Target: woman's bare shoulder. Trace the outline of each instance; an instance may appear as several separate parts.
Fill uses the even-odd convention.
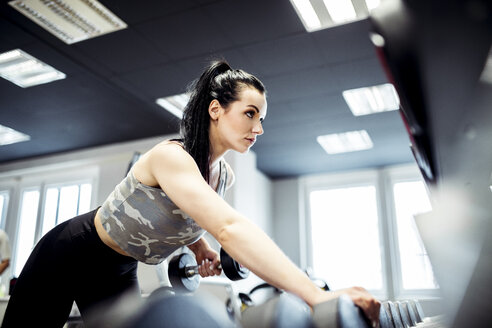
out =
[[[148,160],[152,162],[157,160],[157,163],[170,164],[170,165],[177,164],[183,164],[185,163],[178,163],[184,161],[186,162],[190,161],[194,162],[193,158],[189,154],[184,148],[182,144],[178,141],[170,140],[165,140],[154,146],[148,153]]]
[[[141,182],[148,185],[155,186],[158,184],[157,178],[158,172],[166,172],[171,173],[177,170],[189,169],[193,169],[196,165],[192,157],[187,153],[179,142],[176,142],[167,140],[159,143],[152,148],[147,152],[138,160],[133,169],[133,172],[136,178]]]

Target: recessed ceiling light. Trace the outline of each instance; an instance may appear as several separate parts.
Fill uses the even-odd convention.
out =
[[[308,31],[317,30],[321,28],[321,22],[316,13],[313,7],[309,1],[303,0],[290,0],[293,5],[305,26]]]
[[[381,1],[379,0],[365,0],[366,5],[369,11],[369,12],[378,7],[379,6]]]
[[[180,118],[181,119],[183,115],[183,111],[185,107],[189,100],[189,95],[185,93],[184,94],[180,94],[172,96],[161,98],[156,99],[156,103],[164,108],[174,115]]]
[[[492,51],[489,55],[485,64],[485,66],[481,74],[480,80],[486,83],[491,84],[492,84]]]
[[[95,0],[17,0],[8,2],[12,7],[66,43],[70,44],[122,29],[128,27],[125,23],[100,3]]]
[[[17,85],[24,88],[46,83],[65,78],[65,74],[44,63],[23,51],[19,49],[0,54],[0,77],[4,78]]]
[[[21,142],[30,140],[30,136],[20,132],[8,127],[1,125],[0,126],[0,145],[6,145]]]
[[[350,0],[323,0],[324,3],[332,19],[336,23],[342,23],[355,20],[357,17],[354,6]]]
[[[374,113],[395,110],[399,109],[399,98],[392,84],[388,83],[386,84],[343,91],[343,96],[353,114],[356,116],[366,115]]]
[[[323,148],[328,154],[334,154],[357,151],[366,150],[372,148],[373,144],[371,139],[366,130],[359,130],[357,131],[351,131],[343,133],[324,135],[317,137],[317,141]]]
[[[370,11],[377,7],[380,3],[380,0],[295,0],[290,0],[305,28],[309,32],[311,32],[356,20],[362,19],[368,16]]]

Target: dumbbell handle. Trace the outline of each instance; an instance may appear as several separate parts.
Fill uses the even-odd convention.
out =
[[[183,269],[186,276],[187,277],[192,277],[197,274],[199,274],[198,268],[200,267],[197,265],[193,265],[195,266],[187,266]],[[222,267],[220,263],[217,268],[220,270],[222,270]]]

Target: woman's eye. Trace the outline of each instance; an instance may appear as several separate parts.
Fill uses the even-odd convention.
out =
[[[253,118],[254,116],[254,112],[252,111],[248,111],[250,112],[246,112],[246,114],[249,118]]]

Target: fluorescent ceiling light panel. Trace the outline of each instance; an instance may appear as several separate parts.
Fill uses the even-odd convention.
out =
[[[381,112],[395,110],[399,109],[399,98],[393,85],[389,83],[370,87],[347,90],[342,93],[344,98],[353,114],[356,116],[366,115]]]
[[[0,126],[0,145],[6,145],[21,142],[30,140],[30,136],[17,131],[11,128],[1,125]]]
[[[24,88],[46,83],[65,78],[65,74],[42,62],[34,57],[19,49],[0,54],[0,77],[4,78],[17,85]]]
[[[317,137],[317,141],[323,148],[328,154],[335,154],[342,153],[365,150],[372,148],[373,144],[371,139],[366,130],[359,130],[357,131],[351,131],[343,133],[325,135]]]
[[[311,32],[365,18],[370,14],[368,13],[380,4],[380,0],[290,0],[290,1],[301,20],[305,28],[309,32]]]
[[[353,5],[350,0],[323,0],[324,3],[332,19],[336,23],[342,23],[351,21],[356,20],[357,16]]]
[[[321,22],[316,13],[310,1],[308,0],[291,0],[291,4],[292,3],[298,15],[308,31],[317,30],[322,27]]]
[[[180,94],[172,96],[157,99],[156,102],[159,105],[164,108],[171,113],[181,119],[183,115],[183,111],[189,100],[189,95],[185,93],[184,94]]]
[[[380,0],[365,0],[366,5],[369,11],[369,12],[376,8],[380,5]]]
[[[9,5],[63,41],[68,44],[74,43],[126,28],[127,26],[124,22],[96,0],[18,0],[14,1],[10,1]]]

